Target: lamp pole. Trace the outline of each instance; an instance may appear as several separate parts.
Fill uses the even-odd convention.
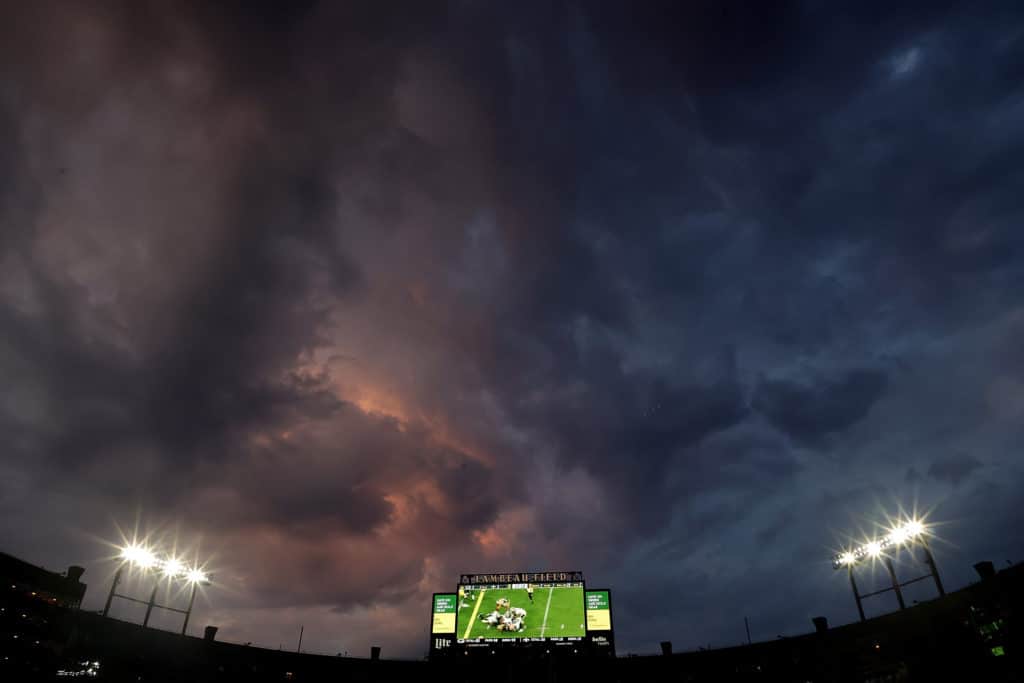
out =
[[[147,607],[147,609],[142,626],[147,627],[150,616],[153,608],[155,604],[156,595],[159,587],[159,579],[156,584],[153,588]]]
[[[853,566],[851,563],[848,567],[848,571],[849,579],[857,607],[860,619],[862,622],[866,620],[862,604],[862,600],[860,595],[854,578]]]
[[[897,579],[895,571],[890,557],[886,556],[883,562],[889,574],[894,592],[897,598],[898,603],[901,610],[906,609],[905,603],[902,594],[900,585]]]
[[[186,636],[186,633],[198,586],[198,582],[193,582],[189,603],[185,615],[181,634]]]
[[[930,549],[925,539],[923,537],[920,541],[923,548],[924,549],[925,559],[933,578],[938,592],[940,596],[945,596],[945,591],[942,583],[933,557],[930,551]]]
[[[102,614],[103,618],[107,616],[114,596],[115,590],[121,578],[123,567],[123,565],[119,566],[114,575],[109,593]]]

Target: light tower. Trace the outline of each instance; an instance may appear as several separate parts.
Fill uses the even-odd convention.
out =
[[[906,608],[902,592],[902,588],[910,584],[930,578],[934,580],[939,596],[944,596],[945,592],[933,557],[927,542],[928,530],[920,520],[908,519],[895,525],[882,537],[868,540],[860,545],[842,552],[834,556],[832,562],[835,570],[846,567],[861,622],[866,620],[862,604],[863,599],[891,591],[895,593],[900,610]],[[863,595],[859,593],[854,576],[855,567],[866,560],[879,561],[885,565],[892,586]],[[892,561],[892,555],[905,546],[913,554],[914,547],[922,547],[925,563],[930,571],[926,574],[901,583],[898,579]]]
[[[189,567],[177,557],[171,556],[161,558],[152,550],[142,545],[132,543],[121,548],[119,555],[120,564],[115,572],[107,599],[102,613],[105,618],[108,614],[114,597],[148,605],[142,625],[147,626],[154,607],[185,615],[181,634],[185,635],[199,584],[210,585],[209,575],[197,566]],[[148,601],[140,600],[134,597],[117,593],[116,589],[121,580],[123,570],[127,567],[135,568],[146,574],[153,572],[157,577]],[[163,580],[169,581],[181,581],[192,587],[188,608],[184,610],[156,603],[157,592]]]

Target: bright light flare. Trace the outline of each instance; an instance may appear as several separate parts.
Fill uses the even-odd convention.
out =
[[[866,558],[878,559],[887,548],[894,548],[915,543],[928,532],[924,523],[916,519],[911,519],[893,527],[884,537],[866,542],[859,546],[834,556],[832,565],[837,569],[843,566],[851,566]]]
[[[193,584],[207,584],[209,580],[208,573],[197,567],[189,567],[181,560],[175,557],[162,559],[146,547],[133,543],[123,547],[120,552],[120,558],[127,563],[144,570],[153,569],[160,571],[164,577],[171,579],[179,578]]]
[[[208,582],[208,575],[198,568],[194,568],[187,571],[186,578],[189,583],[196,584],[203,584]]]
[[[164,575],[170,578],[173,578],[184,574],[186,570],[185,565],[179,560],[175,558],[166,559],[162,564],[162,570]]]
[[[142,546],[135,544],[131,544],[122,548],[120,555],[122,559],[135,566],[143,569],[147,569],[155,566],[158,562],[157,557],[148,549]]]
[[[916,520],[912,520],[904,524],[902,528],[910,538],[912,538],[924,534],[925,530],[924,524]]]
[[[916,520],[911,520],[892,529],[888,536],[888,540],[893,544],[898,545],[911,541],[925,533],[925,527],[921,522]]]
[[[890,542],[896,545],[899,545],[909,540],[911,536],[905,526],[901,526],[894,529],[889,533],[888,538]]]

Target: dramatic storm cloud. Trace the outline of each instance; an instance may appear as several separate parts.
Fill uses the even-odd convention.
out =
[[[426,651],[429,593],[453,588],[459,571],[582,568],[590,583],[612,587],[622,651],[738,643],[748,615],[755,639],[805,631],[818,613],[839,624],[855,616],[845,585],[828,564],[831,552],[901,508],[931,513],[940,567],[953,588],[971,580],[970,563],[1024,559],[1019,513],[1024,435],[1024,86],[1024,37],[1017,2],[987,5],[682,2],[561,3],[20,2],[0,28],[0,528],[4,550],[50,567],[86,564],[87,609],[101,608],[113,567],[106,542],[137,528],[209,558],[217,583],[206,591],[193,624],[218,624],[225,640],[291,646],[302,624],[309,649],[415,657]]]

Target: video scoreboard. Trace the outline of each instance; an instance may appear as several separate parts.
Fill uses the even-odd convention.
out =
[[[587,589],[582,572],[513,572],[460,575],[456,593],[435,593],[432,597],[431,630],[431,657],[450,650],[503,649],[513,646],[541,645],[549,648],[554,647],[575,653],[596,651],[614,656],[614,643],[610,589]]]

